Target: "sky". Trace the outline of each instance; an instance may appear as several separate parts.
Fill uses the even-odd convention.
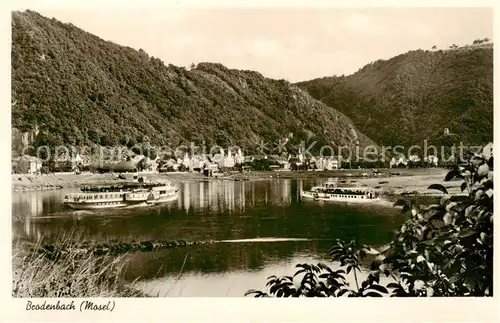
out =
[[[430,49],[434,46],[444,49],[453,44],[462,45],[471,43],[478,38],[493,38],[493,10],[488,8],[353,8],[346,7],[297,9],[275,8],[161,8],[141,9],[124,7],[119,9],[88,8],[84,9],[60,8],[32,9],[47,17],[71,23],[106,40],[137,49],[141,48],[150,55],[162,59],[165,63],[185,67],[201,62],[217,62],[234,69],[256,70],[268,77],[296,82],[326,76],[352,74],[365,65],[379,59],[388,59],[413,49]]]

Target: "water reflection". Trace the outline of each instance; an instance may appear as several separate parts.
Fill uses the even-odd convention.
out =
[[[193,246],[189,248],[178,248],[146,253],[136,253],[129,256],[127,260],[127,268],[124,279],[132,280],[139,276],[146,280],[158,278],[159,267],[162,272],[160,276],[170,273],[177,273],[182,268],[183,273],[192,273],[211,274],[229,272],[238,270],[251,271],[261,270],[270,264],[291,259],[298,254],[314,255],[319,254],[326,254],[333,242],[328,239],[323,240],[314,240],[255,242],[222,242],[205,245]]]
[[[300,195],[305,185],[309,187],[320,184],[327,179],[307,180],[275,179],[273,180],[251,181],[238,181],[221,180],[198,182],[186,182],[178,184],[180,191],[178,200],[166,206],[175,208],[189,213],[193,211],[202,211],[238,213],[244,212],[245,208],[250,206],[271,204],[284,206],[289,205],[294,201],[300,200]],[[62,198],[66,193],[77,191],[77,189],[68,189],[66,190],[14,193],[12,202],[13,210],[13,216],[19,219],[29,216],[33,217],[43,215],[54,214],[58,212],[67,211],[61,203]]]
[[[148,283],[154,281],[160,285],[178,274],[185,258],[185,284],[190,278],[189,286],[202,286],[208,282],[200,283],[200,277],[210,276],[214,284],[220,284],[220,277],[227,277],[234,281],[240,276],[259,280],[259,284],[265,282],[266,276],[261,274],[280,264],[289,263],[299,255],[310,257],[324,256],[335,239],[356,239],[363,243],[371,245],[383,244],[391,240],[391,230],[396,229],[406,219],[397,209],[368,206],[349,206],[340,204],[307,202],[300,200],[300,191],[320,184],[325,180],[302,180],[274,179],[269,180],[242,182],[219,180],[208,182],[188,182],[179,184],[180,192],[178,200],[164,205],[131,210],[110,210],[93,212],[68,210],[61,203],[62,196],[72,190],[22,193],[13,193],[13,234],[35,239],[42,238],[49,243],[71,233],[74,240],[87,240],[102,242],[112,240],[131,241],[158,240],[217,241],[215,243],[129,255],[125,278],[132,281],[138,278]],[[241,284],[234,288],[234,293],[243,294],[249,282],[243,278]],[[213,296],[226,292],[227,285],[213,286]],[[254,278],[248,276],[249,271],[256,274]],[[189,291],[188,295],[197,294]],[[254,284],[251,288],[260,286]]]
[[[269,204],[278,204],[285,205],[291,203],[292,198],[291,193],[291,179],[282,180],[253,182],[217,181],[194,183],[180,183],[181,196],[178,202],[178,207],[188,213],[192,210],[200,211],[199,210],[215,212],[243,212],[246,207],[255,205],[256,203]],[[257,186],[259,191],[254,190]]]
[[[256,182],[240,182],[221,180],[202,182],[187,182],[178,184],[180,191],[178,200],[166,206],[189,212],[196,211],[227,212],[231,213],[235,212],[242,213],[246,207],[258,204],[268,204],[283,205],[290,204],[292,200],[292,186],[298,184],[292,184],[292,180],[285,179],[283,180],[268,180]],[[62,198],[66,193],[78,191],[75,189],[66,189],[68,190],[23,192],[15,192],[12,199],[13,215],[16,219],[27,217],[45,216],[71,210],[65,208],[61,203]],[[299,195],[294,195],[296,201]]]
[[[234,270],[226,272],[214,272],[206,273],[198,271],[193,271],[183,272],[179,276],[179,267],[174,274],[164,274],[163,268],[158,271],[156,278],[144,279],[137,281],[134,285],[136,288],[152,296],[167,297],[242,297],[247,290],[252,289],[258,289],[265,290],[267,278],[272,275],[281,276],[288,276],[292,275],[297,271],[296,264],[303,263],[309,263],[314,264],[321,262],[327,264],[334,269],[338,269],[338,264],[331,264],[327,258],[318,256],[312,256],[301,253],[290,253],[290,257],[277,259],[269,258],[265,265],[256,270]],[[363,280],[368,276],[370,270],[362,268],[360,273],[358,273],[358,279]],[[352,273],[346,276],[347,281],[352,287],[355,283]],[[382,275],[380,281],[384,286],[392,280]],[[298,283],[302,277],[299,275],[293,280]]]
[[[70,190],[18,193],[13,194],[13,232],[28,237],[38,238],[41,234],[48,238],[56,238],[68,232],[72,232],[83,238],[100,240],[111,239],[166,239],[211,240],[265,237],[329,237],[333,233],[341,235],[354,229],[363,231],[360,226],[381,226],[383,232],[397,217],[386,217],[396,212],[392,210],[329,204],[304,203],[300,201],[299,195],[304,186],[318,185],[318,181],[288,180],[279,179],[248,182],[218,181],[196,183],[195,182],[180,183],[180,194],[178,200],[164,205],[131,210],[77,211],[68,209],[61,205],[61,198]]]

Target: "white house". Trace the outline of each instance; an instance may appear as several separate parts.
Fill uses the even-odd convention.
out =
[[[244,162],[245,158],[245,156],[244,156],[242,151],[240,150],[242,149],[238,149],[238,151],[235,157],[235,163],[238,164],[242,164]]]
[[[393,157],[390,162],[390,168],[397,167],[400,165],[402,165],[407,166],[408,162],[406,160],[404,156],[400,156],[398,157]]]
[[[291,167],[289,162],[287,161],[283,161],[281,164],[283,170],[287,171],[290,170]]]
[[[329,170],[338,169],[340,168],[340,162],[338,159],[332,158],[325,158],[324,167],[325,170]]]
[[[340,164],[339,160],[336,159],[331,157],[320,157],[320,158],[316,160],[316,165],[317,169],[322,170],[327,170],[327,171],[340,168]]]
[[[212,156],[211,160],[213,163],[217,163],[219,166],[220,167],[224,167],[224,160],[225,158],[224,153],[217,153]]]
[[[288,161],[290,164],[290,166],[293,162],[296,166],[301,166],[302,164],[301,158],[297,157],[295,157],[289,156]]]
[[[314,156],[311,156],[310,160],[309,158],[309,168],[311,168],[314,163],[314,166],[317,168],[319,168],[317,162],[318,162],[318,158],[317,160]]]
[[[220,166],[216,163],[214,162],[209,162],[204,165],[204,166],[206,173],[206,175],[211,176],[212,176],[216,173],[218,173],[219,167]]]
[[[155,156],[157,157],[153,159],[149,159],[150,170],[153,172],[158,169],[158,165],[160,160],[160,158],[159,156]]]
[[[231,168],[235,166],[235,159],[232,155],[230,150],[228,150],[228,155],[224,158],[223,163],[223,167],[230,168]]]
[[[487,160],[491,157],[493,156],[493,144],[494,143],[490,142],[482,148],[482,153]]]
[[[420,161],[420,157],[417,155],[411,155],[408,157],[409,161],[416,163],[414,162],[418,162]]]
[[[166,160],[162,167],[161,166],[161,170],[167,170],[170,168],[175,171],[177,171],[180,165],[175,159],[171,158],[167,160]]]
[[[78,165],[83,163],[83,160],[81,156],[79,155],[81,154],[77,154],[75,158],[73,160],[73,164],[74,162],[77,166]]]
[[[74,158],[72,158],[71,162],[72,164],[72,168],[75,169],[79,167],[80,165],[84,165],[83,160],[83,158],[79,155],[81,154],[77,154]]]
[[[252,163],[254,160],[254,156],[245,156],[243,159],[243,163]]]
[[[135,155],[135,156],[131,158],[130,162],[134,163],[132,164],[137,164],[137,163],[145,158],[145,156],[143,155]]]
[[[190,171],[192,171],[192,161],[187,152],[186,152],[183,159],[182,160],[181,164],[187,169]]]
[[[41,170],[42,166],[42,161],[36,157],[27,155],[23,155],[23,156],[16,158],[15,158],[13,162],[18,165],[19,169],[22,173],[35,174],[39,174]]]
[[[195,169],[203,169],[204,165],[209,162],[206,158],[199,155],[194,155],[191,159],[193,171]]]
[[[438,160],[439,160],[437,156],[431,155],[424,157],[424,162],[428,163],[429,164],[434,166],[438,166]]]
[[[301,164],[304,162],[304,158],[305,159],[301,149],[299,149],[299,152],[297,157],[299,161],[300,165]]]

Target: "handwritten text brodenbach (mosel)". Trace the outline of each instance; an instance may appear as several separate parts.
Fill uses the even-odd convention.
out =
[[[58,299],[57,303],[52,303],[45,301],[42,303],[38,304],[28,300],[26,306],[26,311],[52,311],[76,311],[75,301],[67,302],[62,302]],[[108,301],[105,303],[100,303],[89,301],[82,301],[79,307],[80,311],[113,311],[115,306],[115,301]]]

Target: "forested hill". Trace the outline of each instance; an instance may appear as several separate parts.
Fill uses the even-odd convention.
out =
[[[435,142],[443,142],[443,129],[449,128],[450,136],[470,144],[480,144],[493,139],[493,49],[491,43],[487,44],[471,45],[450,50],[415,50],[384,61],[380,60],[365,66],[352,75],[344,77],[328,77],[297,83],[300,87],[306,90],[314,97],[350,117],[358,128],[381,145],[419,144],[425,139]]]
[[[329,144],[332,140],[338,145],[347,145],[356,137],[362,147],[374,143],[354,128],[349,118],[311,97],[297,86],[283,80],[271,80],[254,71],[231,70],[219,64],[201,63],[188,69],[165,64],[160,59],[148,56],[146,52],[118,45],[86,32],[72,25],[49,19],[31,11],[12,13],[12,123],[16,133],[34,133],[36,144],[72,144],[133,145],[148,137],[151,144],[179,145],[191,142],[223,145],[235,144],[251,150],[260,141],[280,140],[285,137],[291,138],[290,143],[306,138]]]

